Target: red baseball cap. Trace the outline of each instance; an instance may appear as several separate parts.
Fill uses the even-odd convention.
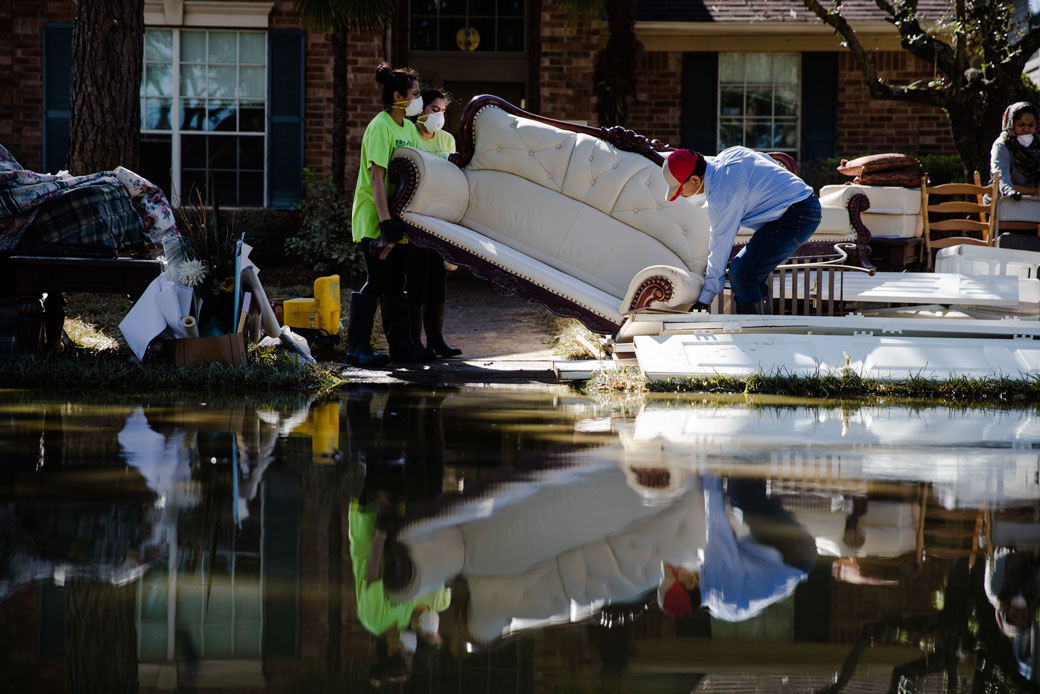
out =
[[[672,152],[665,160],[662,166],[662,172],[668,186],[667,201],[674,201],[679,195],[681,187],[693,174],[697,165],[700,155],[685,149],[679,149]]]
[[[663,575],[658,587],[658,603],[664,613],[674,618],[683,617],[692,611],[691,599],[686,589],[678,580],[676,567],[666,562],[662,562]]]

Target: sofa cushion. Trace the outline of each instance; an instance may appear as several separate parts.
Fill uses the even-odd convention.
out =
[[[919,214],[921,210],[921,195],[920,190],[894,186],[840,185],[829,185],[821,188],[820,193],[821,205],[830,206],[841,206],[841,199],[847,200],[850,195],[857,192],[865,194],[870,202],[869,213],[874,214]]]
[[[666,246],[693,273],[704,274],[708,245],[708,227],[687,213],[695,206],[687,198],[670,203],[665,200],[667,187],[658,165],[642,155],[621,150],[598,138],[568,131],[508,113],[492,105],[481,110],[474,119],[474,154],[465,171],[470,179],[479,172],[506,172],[596,210],[625,224]],[[623,278],[611,278],[614,285],[626,285],[634,272]],[[491,204],[490,200],[473,200],[474,184],[470,181],[471,203]],[[675,264],[674,260],[661,259],[648,264]],[[535,243],[524,241],[530,247],[538,247]]]
[[[673,250],[653,237],[588,205],[509,173],[483,170],[466,173],[470,184],[469,206],[460,224],[525,254],[561,272],[572,276],[614,297],[620,302],[632,277],[645,267],[652,265],[688,266]],[[522,204],[506,204],[511,200],[522,201]]]
[[[902,170],[920,167],[920,163],[917,159],[901,153],[883,153],[881,154],[867,155],[851,160],[843,160],[837,169],[841,173],[850,176],[856,176],[878,172],[896,170]]]
[[[486,261],[580,305],[591,313],[605,318],[615,323],[620,323],[622,318],[619,312],[621,297],[607,293],[573,276],[564,273],[526,254],[470,228],[412,212],[407,212],[401,215],[405,221],[453,245],[475,254]]]

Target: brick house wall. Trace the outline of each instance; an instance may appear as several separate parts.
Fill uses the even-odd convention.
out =
[[[39,171],[42,167],[42,71],[41,26],[48,22],[73,22],[75,7],[73,0],[33,3],[0,0],[0,69],[13,77],[0,82],[0,140],[25,167]],[[912,103],[872,100],[860,74],[848,53],[839,58],[838,151],[842,157],[870,152],[901,151],[912,153],[956,154],[945,117],[938,109]],[[539,32],[530,38],[540,49],[534,53],[538,66],[536,83],[529,85],[540,113],[555,118],[597,124],[592,76],[596,54],[604,42],[605,23],[597,22],[590,31],[576,32],[567,25],[566,13],[551,3],[541,3]],[[673,146],[681,146],[682,102],[682,53],[678,51],[647,51],[637,66],[638,92],[631,109],[629,128]],[[306,40],[304,165],[323,176],[331,170],[332,90],[331,44],[326,36],[308,31]],[[353,188],[363,132],[370,119],[383,107],[374,74],[386,51],[383,34],[352,32],[349,37],[348,82],[347,188]],[[877,53],[880,75],[898,84],[930,76],[931,67],[902,51]],[[278,0],[268,17],[271,29],[299,28],[290,0]]]
[[[556,4],[545,3],[541,12],[541,36],[533,36],[530,40],[540,42],[541,50],[538,88],[541,114],[553,118],[571,121],[584,121],[591,125],[597,125],[593,84],[593,70],[595,56],[601,45],[599,37],[605,29],[605,23],[598,20],[589,32],[577,33],[567,25],[566,12],[559,9]]]
[[[637,96],[630,108],[629,128],[651,139],[657,139],[673,147],[681,147],[682,101],[682,52],[647,51],[637,68]]]
[[[0,80],[0,143],[7,147],[19,162],[28,169],[40,170],[43,160],[43,134],[42,130],[43,82],[42,25],[49,22],[72,22],[75,15],[75,3],[71,0],[54,0],[46,2],[23,2],[19,0],[0,0],[0,71],[5,77]]]
[[[900,101],[872,99],[861,72],[850,53],[842,53],[839,58],[839,72],[838,147],[840,156],[855,156],[866,153],[899,152],[914,154],[956,154],[947,118],[941,109],[926,105]],[[908,84],[919,79],[932,77],[932,68],[926,63],[904,51],[877,52],[874,57],[880,78],[895,84]]]

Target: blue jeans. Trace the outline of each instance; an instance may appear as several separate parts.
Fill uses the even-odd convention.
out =
[[[731,477],[728,481],[728,494],[731,504],[741,510],[743,523],[749,528],[752,537],[761,544],[774,547],[781,553],[784,563],[809,573],[817,560],[816,539],[773,497],[767,497],[765,480],[760,478]]]
[[[734,299],[737,303],[748,304],[756,303],[770,295],[769,288],[765,282],[768,275],[800,246],[808,240],[819,226],[822,216],[818,197],[814,194],[809,197],[790,206],[779,219],[764,224],[754,233],[749,241],[730,263],[728,275]]]

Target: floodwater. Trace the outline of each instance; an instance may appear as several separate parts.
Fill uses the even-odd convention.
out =
[[[425,388],[352,386],[328,399],[216,400],[210,402],[0,393],[0,692],[204,691],[209,692],[476,692],[905,691],[1033,691],[1039,676],[1040,422],[1034,409],[953,409],[925,403],[868,403],[703,396],[594,401],[563,389]],[[700,574],[700,593],[674,587],[658,606],[664,563]]]

